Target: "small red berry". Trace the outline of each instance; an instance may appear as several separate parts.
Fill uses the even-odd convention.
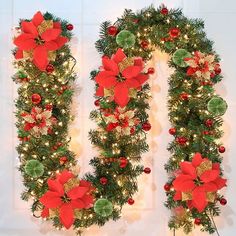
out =
[[[72,24],[69,24],[66,26],[67,30],[72,31],[74,27]]]
[[[95,100],[94,104],[95,106],[99,106],[100,105],[100,101],[99,100]]]
[[[196,225],[200,225],[201,223],[201,219],[199,218],[195,218],[194,223]]]
[[[180,34],[180,30],[177,28],[172,28],[171,30],[170,28],[169,35],[173,38],[177,38]]]
[[[208,127],[212,127],[213,125],[213,120],[212,119],[208,119],[205,121],[205,125]]]
[[[153,67],[149,67],[151,68],[148,68],[148,72],[146,73],[150,74],[154,74],[155,73],[155,69]]]
[[[100,183],[103,185],[106,185],[108,181],[109,180],[105,177],[101,177],[100,179]]]
[[[143,168],[145,169],[143,170],[145,174],[150,174],[151,173],[151,169],[149,167],[145,167],[147,168]]]
[[[220,153],[224,153],[225,151],[225,147],[224,146],[220,146],[218,149]]]
[[[169,130],[169,134],[174,135],[176,134],[176,129],[174,128],[170,128]]]
[[[46,110],[52,110],[53,106],[52,104],[46,104],[45,106]]]
[[[54,70],[54,66],[52,64],[48,64],[46,68],[46,70],[48,73],[52,73]]]
[[[167,192],[169,192],[171,188],[171,185],[167,183],[164,185],[164,190]]]
[[[180,96],[181,99],[185,101],[188,100],[189,96],[187,93],[182,93]]]
[[[62,156],[64,157],[60,157],[60,164],[62,165],[66,163],[68,159],[67,158],[66,156]]]
[[[120,157],[119,161],[120,163],[120,168],[125,168],[127,166],[128,162],[127,158],[125,157]]]
[[[151,124],[148,122],[146,122],[142,124],[142,129],[145,131],[149,131],[151,128]]]
[[[108,27],[107,32],[109,35],[114,36],[116,35],[118,31],[117,27],[113,26],[109,26],[111,27]]]
[[[144,49],[147,49],[149,45],[149,42],[147,40],[143,40],[141,43],[141,47]]]
[[[133,205],[135,201],[131,198],[129,198],[127,202],[128,202],[129,205]]]
[[[224,206],[225,205],[227,204],[227,200],[225,198],[221,198],[220,200],[220,204]]]
[[[160,12],[162,15],[167,15],[169,12],[167,8],[165,7],[163,7]]]
[[[42,98],[41,97],[40,95],[36,93],[37,94],[33,94],[31,98],[32,102],[32,103],[36,105],[40,103]]]

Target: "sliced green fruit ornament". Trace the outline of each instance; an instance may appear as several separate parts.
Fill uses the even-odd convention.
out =
[[[172,60],[177,66],[182,67],[186,67],[188,66],[186,62],[184,60],[185,58],[189,58],[192,57],[191,53],[184,49],[179,49],[175,51],[172,57]]]
[[[226,111],[228,106],[224,99],[220,98],[222,97],[215,96],[211,98],[207,105],[207,108],[209,112],[216,116],[220,116],[224,115]]]
[[[27,161],[27,162],[25,166],[25,170],[26,174],[34,178],[36,178],[42,176],[44,172],[44,167],[42,163],[41,163],[37,160],[31,160]]]
[[[116,41],[119,46],[126,49],[131,47],[134,46],[135,42],[135,38],[136,39],[134,34],[127,30],[123,30],[121,31],[120,31],[116,37]]]
[[[96,213],[101,216],[103,217],[107,217],[111,215],[113,211],[113,206],[111,202],[109,200],[101,198],[96,201],[94,205],[94,209],[95,213]]]

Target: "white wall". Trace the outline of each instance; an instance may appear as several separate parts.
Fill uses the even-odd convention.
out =
[[[19,18],[30,18],[37,10],[48,11],[62,18],[68,19],[75,27],[75,38],[73,42],[73,49],[78,61],[79,84],[81,91],[76,100],[78,118],[71,133],[73,138],[72,147],[80,156],[81,175],[89,169],[88,164],[90,158],[96,153],[87,138],[88,130],[95,125],[88,118],[90,110],[94,108],[93,103],[93,84],[89,79],[89,72],[100,65],[100,58],[94,47],[94,43],[98,37],[99,24],[105,20],[114,20],[122,14],[124,8],[140,9],[152,3],[156,6],[163,2],[169,7],[182,7],[185,14],[190,17],[199,17],[205,19],[207,35],[215,41],[215,46],[218,52],[223,57],[222,67],[225,78],[223,82],[218,85],[218,91],[228,102],[229,108],[225,118],[224,129],[226,133],[224,139],[227,150],[224,162],[225,174],[229,179],[229,186],[225,193],[228,200],[228,205],[222,208],[222,216],[216,220],[221,235],[234,236],[236,229],[235,224],[236,194],[235,181],[236,175],[233,171],[236,166],[235,158],[236,154],[236,146],[234,142],[236,138],[236,103],[236,95],[235,90],[236,80],[235,71],[236,33],[235,29],[236,15],[236,2],[232,0],[223,1],[219,0],[165,0],[161,1],[153,0],[98,0],[0,0],[0,137],[0,236],[37,236],[74,235],[72,231],[62,232],[53,231],[49,224],[43,223],[31,217],[29,209],[30,205],[20,200],[20,194],[22,187],[19,174],[16,170],[17,162],[17,155],[14,149],[17,141],[15,132],[13,111],[14,107],[13,99],[16,95],[16,88],[11,79],[13,72],[11,51],[13,47],[11,39],[14,33],[13,29],[17,24]],[[166,180],[166,174],[162,167],[169,157],[166,147],[171,138],[167,133],[168,128],[166,103],[167,87],[167,77],[169,73],[166,63],[168,56],[157,52],[151,63],[155,65],[158,72],[156,77],[151,80],[153,95],[151,117],[153,128],[149,136],[149,141],[151,149],[145,156],[143,161],[153,169],[152,175],[140,177],[140,191],[136,198],[136,204],[125,208],[123,212],[123,218],[116,223],[111,222],[102,228],[94,227],[85,232],[84,236],[128,236],[135,235],[162,236],[173,235],[168,230],[167,224],[169,213],[163,205],[165,197],[162,187]],[[197,229],[190,235],[206,235]],[[177,236],[185,235],[177,231]]]

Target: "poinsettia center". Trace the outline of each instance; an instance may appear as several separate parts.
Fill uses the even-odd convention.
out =
[[[118,82],[122,82],[126,80],[126,78],[124,77],[120,74],[116,77]]]
[[[46,42],[40,37],[42,36],[39,36],[36,38],[35,39],[36,44],[41,45],[42,45]]]
[[[38,126],[39,125],[43,123],[44,121],[43,117],[39,117],[41,116],[37,117],[36,116],[35,122]]]
[[[195,185],[197,186],[201,186],[203,183],[199,177],[196,177],[198,178],[194,180]]]
[[[66,193],[65,195],[61,197],[62,201],[65,203],[69,203],[71,200],[67,195]]]

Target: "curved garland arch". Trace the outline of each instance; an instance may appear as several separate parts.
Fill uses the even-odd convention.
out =
[[[18,36],[14,41],[18,48],[14,53],[17,59],[16,64],[18,71],[14,79],[22,84],[18,91],[19,97],[16,103],[17,109],[17,126],[21,142],[17,149],[21,160],[20,169],[24,178],[25,192],[21,195],[24,200],[33,199],[32,211],[35,216],[52,220],[54,226],[60,229],[73,227],[78,234],[82,229],[94,224],[102,225],[111,219],[116,220],[120,217],[123,204],[134,204],[133,194],[138,191],[137,177],[143,173],[149,174],[151,169],[138,164],[141,160],[141,154],[148,151],[145,134],[152,128],[147,115],[149,94],[148,78],[155,72],[154,68],[146,68],[144,63],[151,59],[153,51],[157,48],[172,56],[169,65],[176,69],[169,80],[169,116],[172,127],[168,132],[175,137],[168,147],[171,153],[171,157],[165,167],[170,176],[165,188],[167,195],[166,206],[175,212],[169,223],[171,230],[182,227],[187,234],[193,229],[193,225],[201,225],[202,230],[212,233],[217,230],[212,217],[219,214],[218,199],[223,206],[227,201],[216,191],[226,185],[219,166],[223,158],[218,154],[226,150],[216,142],[224,133],[219,129],[222,123],[221,115],[225,112],[227,106],[223,99],[216,95],[213,85],[221,80],[219,57],[212,49],[212,42],[207,39],[203,29],[203,21],[188,19],[183,16],[181,10],[169,10],[163,6],[156,10],[152,6],[135,14],[130,10],[125,10],[124,15],[113,24],[105,21],[101,27],[100,38],[95,45],[103,57],[103,67],[91,73],[91,77],[96,83],[95,105],[97,109],[91,112],[91,118],[97,122],[98,128],[89,133],[91,141],[99,150],[99,156],[92,159],[90,163],[94,168],[94,173],[89,173],[80,181],[75,173],[71,172],[76,163],[75,155],[68,148],[67,130],[70,119],[70,105],[73,92],[73,82],[75,78],[73,67],[69,62],[74,59],[66,42],[70,39],[73,26],[47,13],[43,15],[38,13],[31,20],[20,24],[22,34],[32,33],[37,45],[32,46],[25,36]],[[201,187],[204,191],[200,198],[201,205],[196,205],[196,194],[192,191]],[[44,61],[33,57],[42,56],[39,52],[45,43],[56,40],[57,46],[51,42],[43,52]],[[178,183],[184,175],[188,175],[186,187]],[[32,24],[37,28],[38,33],[32,28]],[[44,34],[49,28],[50,34]],[[40,117],[39,121],[31,120]],[[57,37],[68,37],[63,39]]]

